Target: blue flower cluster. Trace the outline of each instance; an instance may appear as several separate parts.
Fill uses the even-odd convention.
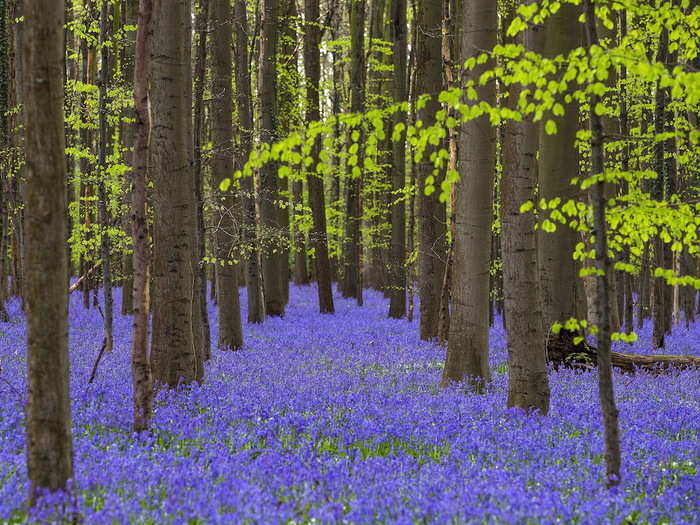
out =
[[[75,494],[57,508],[55,494],[34,510],[28,511],[23,406],[26,400],[25,326],[16,304],[9,304],[14,321],[0,326],[0,523],[57,522],[77,513],[88,523],[543,523],[700,523],[700,371],[678,371],[658,376],[642,373],[633,376],[615,375],[623,448],[623,482],[614,492],[604,489],[604,452],[595,372],[551,371],[552,405],[549,417],[506,409],[507,368],[504,330],[493,328],[491,360],[494,378],[485,395],[476,395],[456,386],[443,391],[437,388],[445,352],[442,347],[418,341],[416,324],[386,318],[386,303],[379,293],[368,292],[365,308],[336,297],[336,315],[317,315],[314,287],[292,288],[288,316],[245,328],[246,347],[240,352],[214,352],[204,384],[158,393],[152,434],[138,435],[131,433],[130,318],[115,320],[115,350],[103,358],[94,384],[87,383],[103,335],[98,312],[83,310],[76,295],[71,304],[71,378],[75,457]],[[668,353],[699,353],[700,326],[678,329],[668,342]],[[648,329],[633,348],[632,352],[650,348]]]

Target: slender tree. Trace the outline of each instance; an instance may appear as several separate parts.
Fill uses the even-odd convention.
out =
[[[196,206],[192,165],[191,28],[191,6],[189,0],[154,0],[152,18],[153,35],[150,66],[150,98],[152,119],[150,152],[152,169],[154,214],[153,286],[154,298],[153,313],[152,360],[154,379],[165,385],[175,386],[181,382],[186,383],[203,378],[202,361],[201,328],[198,324],[197,266],[199,262],[196,258]]]
[[[334,306],[331,285],[331,273],[328,249],[326,222],[325,200],[322,174],[310,170],[307,176],[307,181],[313,224],[311,234],[311,244],[314,250],[314,267],[318,290],[319,309],[321,313],[334,313]],[[307,79],[306,90],[306,118],[308,122],[320,121],[320,101],[319,92],[321,68],[320,63],[320,49],[321,37],[319,0],[305,0],[304,65]],[[315,158],[320,150],[320,142],[317,138],[312,154]]]
[[[492,202],[495,164],[496,131],[485,116],[461,125],[458,156],[460,179],[455,185],[453,282],[452,305],[447,357],[443,373],[442,384],[470,379],[480,382],[490,380],[488,363],[489,323],[489,270],[492,220],[493,216]],[[466,0],[464,4],[460,58],[466,60],[494,47],[497,41],[497,4],[489,0]],[[491,66],[487,62],[480,68],[466,71],[464,80],[474,82],[479,100],[495,104],[495,88],[493,84],[481,85],[478,80],[483,68]]]
[[[406,314],[406,224],[405,201],[401,192],[405,186],[406,173],[405,140],[399,140],[393,143],[391,173],[393,202],[391,208],[390,282],[390,298],[389,317],[396,318],[403,318]],[[393,98],[395,103],[404,102],[408,99],[407,67],[407,9],[406,0],[392,0],[391,9],[391,24],[393,47]],[[404,112],[397,112],[394,117],[394,126],[406,123],[406,116]]]
[[[516,121],[512,120],[506,124],[504,136],[503,172],[501,182],[502,204],[501,208],[502,226],[503,288],[507,326],[509,385],[508,390],[508,405],[527,409],[537,409],[544,414],[548,413],[550,392],[549,390],[538,271],[537,272],[535,218],[532,213],[520,213],[520,205],[535,198],[536,180],[537,126],[529,120]],[[531,50],[539,26],[531,26],[526,32],[519,35],[518,41]],[[515,111],[522,91],[521,86],[513,85],[508,88],[508,103]]]
[[[152,413],[152,398],[153,394],[151,365],[149,357],[148,337],[149,331],[149,263],[151,255],[149,243],[147,212],[147,177],[150,124],[148,84],[149,74],[150,48],[152,35],[151,21],[153,4],[153,0],[140,0],[139,7],[134,63],[134,145],[132,165],[132,231],[133,253],[133,311],[132,362],[132,380],[134,396],[134,430],[139,432],[148,428]]]
[[[251,106],[252,102],[250,75],[248,64],[248,26],[245,0],[235,0],[235,6],[234,53],[235,57],[237,109],[239,120],[238,132],[239,152],[237,164],[243,164],[251,151],[253,126]],[[243,222],[242,226],[244,253],[246,268],[246,277],[248,312],[248,323],[261,323],[264,318],[264,305],[262,299],[261,275],[260,271],[254,181],[252,175],[241,178],[241,195],[243,207]]]
[[[282,269],[278,253],[282,249],[280,239],[287,233],[281,231],[280,216],[278,204],[279,196],[276,163],[267,163],[260,171],[260,214],[264,245],[262,257],[265,309],[266,314],[272,316],[283,316],[286,304],[284,291],[286,275],[286,267]],[[276,124],[277,84],[276,80],[277,34],[278,17],[277,12],[277,0],[262,0],[262,25],[260,37],[259,84],[260,120],[260,131],[261,141],[270,144],[276,139]]]
[[[360,199],[362,180],[363,146],[358,144],[357,162],[346,181],[347,191],[345,226],[345,236],[343,248],[343,281],[342,292],[344,297],[355,298],[360,306],[363,301],[363,294],[361,278],[361,222],[362,216]],[[366,4],[365,0],[350,0],[350,24],[351,32],[350,63],[350,73],[352,80],[351,89],[351,112],[360,113],[364,112],[365,80],[365,57],[364,34]]]
[[[591,185],[591,199],[593,210],[593,223],[595,239],[596,265],[598,271],[596,279],[596,307],[599,324],[597,338],[599,393],[604,422],[605,438],[607,485],[611,487],[619,484],[620,480],[621,459],[618,416],[618,410],[615,403],[611,359],[611,342],[609,277],[612,267],[608,253],[606,215],[605,180],[600,180]],[[590,111],[591,148],[591,176],[605,173],[603,121],[596,111]],[[589,48],[598,45],[598,39],[595,22],[596,18],[592,0],[584,0],[583,9],[586,20],[586,34]],[[590,98],[590,107],[595,108],[600,102],[600,95],[592,94]]]
[[[447,226],[446,207],[439,199],[439,190],[427,195],[425,188],[429,178],[434,179],[433,185],[439,189],[445,175],[441,172],[435,177],[430,155],[436,149],[431,147],[426,150],[421,161],[416,164],[417,176],[419,185],[420,233],[419,270],[420,324],[420,338],[426,340],[436,338],[438,334],[440,295],[446,266],[447,250]],[[442,2],[419,2],[416,21],[417,25],[415,87],[417,97],[426,94],[431,97],[424,107],[418,111],[418,119],[426,126],[433,124],[440,105],[436,97],[443,87],[442,75],[443,71],[442,52]]]
[[[219,188],[222,181],[231,176],[233,169],[233,133],[232,116],[233,112],[232,91],[232,13],[230,0],[212,0],[211,9],[212,53],[211,59],[212,77],[211,128],[213,153],[212,163],[213,183],[219,215],[217,222],[216,243],[216,265],[217,307],[219,323],[219,346],[224,349],[239,349],[243,343],[239,298],[239,292],[235,266],[229,263],[237,251],[239,212],[238,202],[230,192],[222,192]]]
[[[100,169],[98,186],[101,235],[101,261],[104,307],[104,344],[105,351],[111,351],[113,346],[113,308],[111,263],[110,258],[111,244],[109,234],[110,219],[108,210],[106,182],[107,172],[107,150],[110,138],[110,133],[107,123],[108,85],[110,78],[110,57],[108,41],[109,37],[109,4],[103,0],[100,13],[100,68],[98,114],[99,129],[98,164]]]
[[[66,231],[66,180],[64,111],[63,54],[65,4],[54,0],[35,0],[24,5],[25,26],[21,40],[22,90],[24,105],[26,164],[24,192],[26,239],[26,286],[28,365],[28,402],[26,414],[28,473],[32,500],[43,490],[57,491],[65,488],[73,473],[73,461],[69,388],[68,321]]]

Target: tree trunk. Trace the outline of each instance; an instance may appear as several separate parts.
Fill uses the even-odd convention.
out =
[[[195,31],[198,37],[195,52],[195,77],[193,123],[193,163],[196,207],[197,235],[196,251],[198,264],[196,269],[199,295],[198,300],[199,316],[201,320],[202,334],[202,344],[204,359],[208,360],[211,356],[211,337],[207,303],[207,283],[206,266],[203,261],[206,256],[206,235],[204,211],[204,185],[202,155],[202,138],[204,130],[204,119],[203,98],[206,79],[206,66],[209,5],[209,0],[199,0],[197,12],[194,18],[196,26]]]
[[[151,150],[152,180],[154,184],[154,246],[153,263],[154,297],[152,351],[154,380],[174,388],[181,382],[188,383],[202,378],[201,347],[196,346],[201,340],[201,326],[197,326],[195,313],[198,309],[196,243],[196,204],[194,196],[194,175],[191,166],[192,139],[191,130],[192,105],[191,90],[191,12],[189,0],[153,0],[153,41],[151,51],[151,90],[150,94],[152,121]]]
[[[406,220],[405,201],[402,192],[405,186],[406,178],[406,145],[403,136],[398,141],[393,142],[392,153],[391,180],[392,187],[391,224],[390,268],[390,298],[389,317],[398,319],[406,316]],[[392,0],[391,11],[391,21],[393,48],[393,100],[395,104],[408,100],[407,69],[407,7],[406,0]],[[393,125],[406,124],[406,112],[399,111],[394,114]]]
[[[232,121],[233,107],[231,87],[232,83],[232,13],[229,0],[213,0],[211,7],[212,57],[212,88],[213,98],[211,106],[212,156],[213,185],[220,217],[217,222],[216,245],[216,263],[217,305],[219,324],[219,345],[222,349],[235,350],[241,347],[243,343],[239,298],[239,290],[235,265],[231,264],[234,257],[238,252],[238,236],[237,225],[239,221],[238,203],[233,194],[219,190],[221,182],[231,176],[233,169],[233,130]]]
[[[454,219],[455,223],[453,285],[453,300],[447,358],[443,372],[442,384],[469,379],[479,384],[490,379],[488,361],[489,327],[489,270],[495,161],[496,131],[485,115],[477,119],[463,124],[460,131],[459,160],[460,181],[456,183]],[[465,1],[460,59],[465,60],[494,47],[497,42],[497,5],[489,0]],[[477,85],[478,100],[495,104],[495,85],[489,84],[484,86]],[[478,85],[478,79],[484,67],[492,67],[488,62],[483,66],[467,73],[465,81],[474,80]]]
[[[133,303],[132,380],[134,395],[134,431],[139,432],[148,429],[152,413],[152,400],[153,396],[152,375],[148,346],[149,320],[149,263],[151,256],[149,242],[147,211],[147,178],[150,125],[148,90],[151,32],[152,0],[140,0],[135,48],[134,79],[134,104],[135,112],[134,135],[134,146],[132,166],[132,228],[134,284],[133,291]]]
[[[9,146],[8,119],[8,90],[9,86],[8,71],[8,52],[9,44],[7,36],[7,28],[8,12],[5,0],[0,0],[0,149],[4,150]],[[7,251],[8,229],[6,198],[6,175],[4,171],[0,173],[0,322],[6,322],[10,319],[5,306],[7,298]]]
[[[444,203],[439,201],[440,188],[445,173],[441,170],[439,176],[433,176],[434,165],[429,158],[436,148],[430,147],[423,153],[423,157],[416,165],[419,188],[419,223],[420,227],[419,268],[420,326],[420,339],[429,340],[438,337],[440,296],[445,269],[447,252],[446,225],[446,209]],[[417,119],[424,122],[424,127],[432,125],[435,121],[435,115],[441,108],[436,96],[443,88],[442,75],[443,70],[442,55],[442,6],[439,1],[419,3],[416,22],[417,26],[416,55],[416,97],[426,94],[432,96],[422,109],[418,111]],[[435,190],[430,196],[425,193],[427,177],[433,177]]]
[[[32,502],[44,490],[54,491],[64,489],[73,474],[73,460],[69,387],[67,263],[65,245],[67,241],[65,211],[67,205],[65,192],[67,177],[65,166],[64,92],[63,76],[64,4],[53,0],[36,0],[26,3],[24,28],[21,42],[22,88],[24,107],[26,166],[26,181],[24,190],[26,241],[26,284],[28,367],[28,401],[26,413],[28,475]]]
[[[286,268],[281,267],[278,253],[282,248],[283,239],[287,232],[281,229],[279,208],[277,203],[279,196],[276,164],[271,162],[260,168],[260,210],[263,242],[262,262],[265,309],[266,314],[272,316],[283,316],[286,304],[284,291],[286,275]],[[263,10],[262,29],[260,37],[259,92],[261,127],[260,134],[262,143],[272,144],[276,140],[277,74],[276,67],[277,27],[278,23],[277,8],[277,0],[262,0]]]
[[[264,305],[262,299],[262,290],[259,257],[254,182],[252,174],[242,177],[241,182],[241,195],[243,206],[243,214],[242,237],[247,276],[246,281],[247,290],[248,318],[248,323],[261,323],[264,318]],[[237,107],[239,119],[239,128],[240,156],[238,162],[239,166],[243,164],[251,151],[253,126],[251,104],[252,97],[251,92],[250,73],[248,63],[248,26],[245,0],[235,0],[235,30],[234,51],[235,55]]]
[[[518,121],[510,120],[505,125],[503,168],[501,183],[501,197],[503,277],[503,290],[507,323],[508,361],[509,384],[508,389],[508,406],[527,410],[536,409],[546,415],[549,408],[550,391],[548,381],[539,279],[537,268],[536,221],[533,212],[520,213],[520,206],[530,200],[534,200],[537,183],[536,167],[537,141],[537,126],[529,120]],[[529,49],[537,48],[533,45],[539,28],[535,25],[516,38]],[[508,88],[510,107],[517,111],[518,100],[523,88],[516,84]]]
[[[347,194],[345,223],[345,240],[343,248],[343,296],[357,299],[358,306],[363,304],[363,292],[361,278],[361,229],[362,209],[360,200],[362,180],[363,149],[361,130],[356,165],[351,167],[351,171],[346,180]],[[366,71],[364,41],[365,11],[366,0],[350,0],[351,55],[350,76],[352,80],[351,89],[351,113],[364,113],[365,79]]]
[[[311,234],[311,244],[314,250],[314,264],[320,313],[334,313],[334,306],[332,292],[330,260],[329,261],[323,174],[311,171],[307,174],[307,180],[313,224]],[[307,77],[306,100],[306,121],[311,122],[320,120],[320,45],[321,37],[319,0],[305,0],[304,67]],[[315,159],[320,151],[320,142],[318,138],[314,144],[312,155]]]
[[[101,232],[101,249],[104,308],[103,314],[104,320],[104,345],[106,353],[113,349],[113,306],[110,256],[109,219],[106,184],[107,170],[107,150],[110,137],[107,124],[107,90],[110,72],[109,53],[109,47],[105,44],[109,38],[108,32],[109,20],[109,6],[107,2],[103,2],[100,17],[100,25],[101,59],[99,87],[99,147],[98,151],[99,177],[98,189],[99,195],[99,209]]]
[[[609,280],[612,269],[608,253],[606,214],[605,181],[601,180],[591,185],[591,199],[593,210],[593,226],[595,238],[596,266],[597,270],[596,307],[599,324],[597,336],[598,346],[598,363],[599,393],[605,433],[606,467],[606,483],[608,487],[617,486],[620,482],[621,460],[618,415],[618,410],[615,403],[611,359],[610,293]],[[597,175],[605,172],[603,124],[601,117],[594,111],[590,111],[591,148],[591,175]],[[598,45],[595,14],[592,0],[584,0],[583,9],[586,19],[586,30],[589,49]],[[593,93],[590,97],[589,107],[594,108],[600,103],[600,97]]]
[[[579,240],[577,232],[567,227],[560,227],[554,232],[550,233],[540,230],[538,234],[538,260],[545,333],[555,322],[562,322],[576,316],[576,282],[579,278],[577,265],[572,256],[576,244]],[[549,201],[557,196],[564,201],[578,198],[579,191],[576,186],[570,184],[570,179],[579,175],[578,154],[575,146],[576,134],[579,128],[577,102],[564,104],[565,114],[558,122],[558,132],[553,135],[548,135],[541,124],[539,132],[540,140],[538,171],[540,197]],[[581,44],[581,31],[578,7],[571,5],[562,5],[561,9],[545,21],[543,53],[547,58],[567,53]]]

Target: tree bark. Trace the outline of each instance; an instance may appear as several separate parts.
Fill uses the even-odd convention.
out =
[[[392,150],[391,182],[392,186],[391,225],[390,268],[390,296],[389,317],[398,319],[406,316],[406,220],[405,201],[402,191],[405,187],[406,177],[406,145],[403,135],[399,140],[393,143]],[[392,0],[391,9],[391,21],[393,48],[393,103],[405,102],[408,98],[407,69],[407,7],[406,0]],[[399,111],[394,114],[393,125],[406,124],[406,112]]]
[[[429,147],[425,151],[421,160],[416,163],[419,197],[419,225],[420,229],[419,252],[420,339],[429,340],[438,337],[440,296],[445,269],[447,254],[447,221],[445,204],[439,201],[440,188],[444,175],[442,169],[437,177],[433,175],[434,166],[429,157],[437,148]],[[423,122],[424,127],[432,125],[435,121],[435,114],[441,108],[436,96],[443,88],[442,74],[443,70],[442,55],[442,6],[440,2],[419,2],[416,22],[417,26],[415,86],[417,98],[425,94],[432,96],[422,109],[418,110],[417,118]],[[426,181],[430,177],[435,179],[433,183],[436,191],[430,195],[425,193]]]
[[[504,140],[503,171],[501,182],[501,197],[503,277],[503,290],[507,323],[508,361],[508,406],[527,410],[536,409],[546,415],[549,408],[550,391],[548,381],[539,279],[537,268],[536,221],[533,212],[520,213],[520,205],[535,198],[535,190],[537,185],[536,158],[538,146],[536,125],[530,120],[509,120],[505,126]],[[517,38],[528,49],[535,49],[534,40],[541,29],[537,26],[532,26]],[[515,111],[523,88],[516,84],[508,88],[510,107]]]
[[[28,390],[29,394],[26,414],[28,475],[30,483],[30,499],[35,500],[42,490],[54,491],[64,489],[73,474],[73,460],[69,382],[67,265],[66,242],[66,189],[63,66],[64,4],[53,0],[36,0],[25,4],[25,23],[21,42],[22,88],[24,107],[26,166],[26,181],[24,191],[26,239],[26,277]]]
[[[282,268],[278,253],[282,249],[283,239],[287,232],[282,230],[282,226],[279,222],[280,215],[278,205],[279,195],[276,163],[271,162],[260,168],[260,214],[263,239],[262,265],[264,289],[265,313],[270,316],[283,316],[286,302],[284,290],[286,275],[286,268]],[[259,83],[260,119],[260,136],[263,143],[271,144],[276,140],[277,74],[276,68],[277,60],[277,27],[278,23],[277,0],[262,0],[263,15],[260,39]]]
[[[593,225],[595,238],[596,266],[597,270],[596,303],[597,317],[599,322],[597,335],[598,347],[598,362],[599,394],[604,423],[606,460],[606,484],[609,488],[620,484],[621,459],[618,415],[618,410],[615,403],[611,359],[610,291],[609,280],[612,269],[608,253],[606,214],[605,181],[600,180],[591,186],[591,199],[593,210]],[[603,124],[601,117],[594,111],[590,111],[591,148],[591,175],[597,175],[605,172]],[[592,0],[584,0],[583,9],[586,19],[586,28],[588,48],[598,45],[596,26],[596,18]],[[600,96],[591,94],[589,108],[595,108],[600,102]]]
[[[107,90],[110,72],[110,64],[109,47],[105,44],[108,40],[109,12],[109,6],[108,2],[103,2],[100,15],[100,51],[101,59],[99,86],[98,118],[99,124],[99,146],[98,150],[99,178],[98,188],[99,198],[99,209],[101,233],[100,237],[101,241],[102,276],[104,307],[103,315],[104,319],[104,345],[106,353],[113,349],[113,309],[112,282],[110,258],[111,243],[109,236],[109,219],[106,184],[107,170],[107,151],[109,139],[109,129],[107,125]]]
[[[314,265],[320,313],[334,313],[334,305],[332,293],[331,272],[328,250],[328,242],[323,177],[322,173],[310,171],[307,176],[307,181],[313,224],[311,234],[311,245],[314,250]],[[319,26],[320,22],[320,13],[319,0],[305,0],[304,67],[307,77],[306,100],[307,105],[306,120],[311,122],[320,120],[320,51],[321,31]],[[320,139],[316,139],[313,149],[312,156],[317,158],[320,148]]]
[[[234,51],[235,55],[237,107],[239,119],[239,130],[240,156],[237,164],[242,165],[248,157],[251,151],[253,126],[251,104],[252,97],[251,92],[250,74],[248,63],[248,26],[245,0],[235,0],[235,32]],[[253,175],[241,178],[241,194],[243,206],[243,223],[242,232],[247,275],[246,282],[247,289],[248,323],[261,323],[264,318],[264,305],[262,299],[262,290],[259,257],[254,183]]]
[[[211,11],[212,51],[212,95],[211,114],[213,187],[220,216],[217,222],[216,243],[216,263],[217,307],[219,323],[219,346],[226,350],[235,350],[240,348],[243,344],[237,276],[232,260],[238,252],[238,238],[239,206],[236,198],[229,192],[222,192],[219,188],[221,182],[231,176],[233,169],[233,131],[232,118],[233,112],[232,91],[232,13],[229,0],[212,0]]]
[[[453,299],[447,357],[443,372],[442,385],[455,381],[472,380],[478,385],[490,379],[488,360],[489,328],[489,273],[495,157],[496,131],[485,115],[464,124],[460,128],[459,161],[460,181],[456,183],[454,218],[455,224],[453,274]],[[460,59],[466,60],[494,47],[497,42],[497,5],[489,0],[473,0],[465,3],[463,14],[463,26]],[[495,104],[495,88],[493,84],[479,85],[478,79],[484,67],[492,67],[489,62],[467,74],[465,80],[475,80],[478,100]]]
[[[361,280],[361,228],[362,208],[360,198],[361,193],[363,157],[362,132],[358,145],[357,163],[346,180],[347,194],[345,224],[345,240],[343,248],[343,283],[342,292],[344,297],[355,298],[360,306],[363,302],[363,288]],[[351,95],[351,112],[360,113],[364,112],[365,80],[366,71],[364,41],[365,12],[366,0],[350,0],[350,17],[351,39],[350,57]]]
[[[151,50],[150,96],[152,120],[150,152],[154,187],[154,251],[153,258],[154,298],[152,348],[154,380],[171,387],[202,379],[201,359],[202,349],[196,345],[201,339],[194,314],[198,307],[197,297],[196,222],[196,203],[194,197],[194,175],[191,166],[192,143],[191,126],[192,109],[191,84],[191,12],[189,0],[153,0],[153,40]]]
[[[207,304],[207,275],[204,259],[206,255],[206,239],[203,190],[204,186],[202,154],[202,140],[204,132],[204,89],[206,81],[206,67],[209,6],[209,0],[199,0],[197,9],[194,18],[196,26],[195,31],[198,37],[195,52],[194,104],[193,113],[193,161],[197,222],[197,258],[199,262],[197,270],[199,297],[198,303],[202,327],[204,356],[206,361],[211,357],[211,338]]]
[[[554,232],[550,233],[540,230],[538,237],[538,258],[543,306],[545,333],[556,322],[562,322],[576,316],[576,282],[579,278],[577,265],[572,256],[575,246],[579,239],[577,232],[567,227],[560,227]],[[570,179],[579,175],[578,153],[575,147],[576,134],[579,128],[577,102],[564,104],[565,114],[558,122],[558,132],[548,136],[542,124],[539,131],[540,141],[538,171],[540,197],[549,200],[558,197],[565,201],[569,199],[577,199],[579,191],[575,186],[570,184]],[[578,21],[579,9],[572,5],[562,5],[560,10],[545,21],[543,53],[547,58],[567,53],[581,44],[581,27]]]

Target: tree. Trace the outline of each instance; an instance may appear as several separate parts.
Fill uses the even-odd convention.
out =
[[[355,298],[360,306],[363,301],[363,294],[361,278],[361,230],[362,210],[360,198],[362,180],[363,148],[359,139],[357,151],[356,161],[346,182],[347,186],[347,193],[345,223],[345,236],[343,248],[343,281],[342,292],[344,297]],[[364,33],[366,4],[365,0],[350,0],[350,17],[351,39],[350,55],[351,97],[350,111],[354,113],[364,113],[365,79],[365,60]],[[361,130],[355,130],[362,136]]]
[[[390,281],[390,298],[389,317],[396,318],[403,318],[406,314],[406,231],[405,202],[401,192],[405,186],[406,173],[405,140],[399,140],[393,143],[391,174],[393,203],[391,209]],[[408,99],[407,68],[407,9],[406,0],[392,0],[391,7],[391,24],[393,47],[393,98],[395,103],[404,102]],[[396,112],[393,121],[394,126],[405,125],[407,120],[404,112]]]
[[[283,316],[285,308],[285,289],[286,268],[282,268],[278,252],[282,249],[280,240],[287,232],[280,232],[278,201],[279,197],[277,171],[274,163],[268,163],[260,169],[260,219],[266,246],[262,254],[262,263],[265,309],[266,314],[272,316]],[[263,143],[272,144],[276,137],[276,128],[277,86],[276,80],[277,32],[278,17],[277,12],[277,0],[262,0],[262,25],[260,39],[260,50],[258,91],[260,106],[260,136]]]
[[[545,415],[548,411],[550,393],[549,389],[537,260],[535,218],[533,214],[520,212],[520,206],[534,198],[537,182],[536,169],[537,139],[537,126],[530,120],[512,121],[506,123],[504,138],[503,172],[501,180],[501,197],[503,276],[503,288],[507,326],[509,384],[508,389],[508,406],[516,406],[527,410],[535,408]],[[508,89],[508,106],[516,110],[523,88],[517,84]],[[526,33],[520,35],[517,41],[532,49],[537,28],[532,26]]]
[[[132,232],[133,254],[133,317],[132,356],[132,378],[134,401],[134,430],[139,432],[148,428],[152,413],[152,400],[153,394],[151,365],[148,348],[149,320],[149,283],[150,279],[149,264],[151,253],[149,242],[147,211],[147,185],[148,153],[150,126],[148,83],[149,73],[150,49],[152,34],[151,21],[153,5],[152,0],[140,0],[134,58],[134,145],[132,165]]]
[[[233,112],[232,91],[232,12],[229,0],[213,0],[211,7],[212,54],[211,58],[213,99],[211,105],[212,162],[213,182],[216,193],[216,203],[221,218],[217,219],[216,244],[216,266],[217,305],[219,324],[219,346],[224,349],[239,349],[243,343],[243,338],[240,313],[239,292],[235,266],[231,264],[233,256],[237,253],[239,203],[230,192],[223,192],[219,190],[220,183],[233,173],[233,133],[232,116]]]
[[[437,148],[431,147],[426,149],[421,160],[416,165],[416,175],[419,183],[420,235],[419,268],[420,324],[420,338],[427,341],[438,336],[440,296],[446,266],[447,250],[447,228],[446,207],[439,199],[439,192],[426,193],[426,185],[430,186],[429,179],[435,179],[433,183],[435,187],[439,188],[444,177],[443,171],[434,174],[434,169],[430,156]],[[443,88],[442,75],[443,70],[442,55],[442,2],[422,2],[418,4],[417,20],[415,88],[418,98],[425,93],[432,96],[418,113],[418,120],[422,121],[425,127],[435,123],[435,115],[441,106],[435,97]]]
[[[239,145],[240,153],[237,163],[242,166],[251,152],[253,124],[252,120],[250,72],[248,66],[248,26],[245,0],[235,0],[235,28],[234,51],[235,55],[237,108],[239,119]],[[262,302],[256,212],[254,185],[252,174],[241,178],[241,195],[243,206],[243,222],[242,226],[244,253],[247,274],[246,278],[248,310],[248,323],[261,323],[264,318],[264,306]]]
[[[605,437],[607,486],[617,486],[620,481],[621,460],[618,415],[614,397],[611,358],[611,342],[609,280],[612,269],[608,253],[606,214],[605,178],[592,183],[591,195],[595,241],[596,267],[598,271],[596,275],[596,312],[599,323],[597,336],[598,344],[598,360],[599,394],[604,423]],[[591,176],[605,173],[603,122],[597,111],[590,111],[591,151]],[[586,34],[589,48],[599,45],[596,27],[596,18],[592,0],[584,0],[583,10],[586,20]],[[596,108],[600,102],[600,95],[591,94],[589,107]]]
[[[492,203],[495,163],[496,132],[494,127],[483,117],[461,124],[458,155],[460,179],[455,185],[454,220],[453,297],[447,356],[442,379],[443,386],[453,381],[474,380],[478,383],[489,380],[490,374],[488,365],[489,321],[489,273],[491,230],[493,215]],[[497,40],[497,4],[488,0],[465,0],[462,23],[460,58],[466,60],[494,47]],[[481,85],[478,81],[482,67],[467,71],[465,81],[474,83],[478,100],[493,105],[495,101],[495,86],[491,83]]]
[[[99,101],[99,144],[98,149],[99,181],[98,185],[100,222],[101,228],[101,259],[104,305],[104,328],[105,332],[103,345],[106,351],[111,351],[113,346],[113,309],[111,263],[110,258],[111,244],[109,234],[109,219],[106,184],[107,170],[107,151],[110,135],[107,123],[108,85],[110,78],[110,57],[108,44],[109,4],[103,1],[100,14],[100,58]]]
[[[332,293],[330,264],[328,252],[325,201],[322,173],[315,172],[312,168],[308,173],[307,180],[312,217],[311,245],[314,250],[314,266],[317,283],[320,313],[334,313],[334,306]],[[320,62],[320,49],[321,37],[319,0],[305,0],[304,65],[307,79],[306,92],[306,116],[307,122],[320,121],[320,102],[319,91],[321,67]],[[314,141],[312,156],[318,157],[320,150],[320,137]]]
[[[555,322],[562,323],[571,318],[577,317],[576,303],[578,299],[576,292],[578,277],[577,265],[572,256],[578,238],[577,232],[569,228],[561,227],[553,232],[538,231],[538,259],[543,306],[544,328],[547,333]],[[577,103],[573,101],[564,105],[564,115],[557,123],[558,133],[551,135],[547,134],[544,125],[540,126],[538,170],[539,196],[549,201],[557,197],[565,200],[578,197],[579,190],[569,181],[579,174],[578,153],[575,147],[576,134],[579,128]],[[575,5],[563,4],[560,10],[544,22],[543,45],[541,51],[546,58],[567,53],[581,44],[581,28],[578,22],[579,11]]]
[[[154,220],[153,281],[153,320],[152,351],[154,379],[170,387],[202,379],[201,327],[197,325],[198,312],[196,242],[196,204],[194,196],[195,187],[192,166],[191,27],[190,0],[154,0],[152,17],[153,37],[151,52],[150,96],[152,119],[150,152],[152,169]]]
[[[23,68],[21,80],[24,108],[26,162],[25,205],[26,251],[25,255],[28,363],[28,402],[26,415],[28,472],[31,488],[31,498],[35,499],[42,490],[56,491],[65,488],[73,473],[73,462],[69,384],[67,265],[66,249],[66,187],[65,150],[63,64],[65,3],[52,0],[38,0],[25,3],[25,19],[21,45]]]

